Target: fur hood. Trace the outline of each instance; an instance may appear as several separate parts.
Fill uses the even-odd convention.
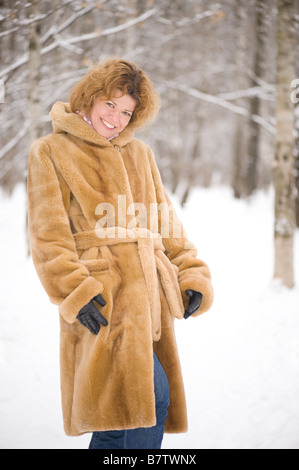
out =
[[[68,103],[56,103],[50,113],[53,123],[53,133],[34,142],[30,150],[28,174],[28,204],[29,228],[32,256],[39,277],[52,302],[58,305],[60,315],[61,337],[61,385],[64,426],[67,434],[76,435],[88,432],[153,426],[156,422],[153,373],[153,350],[159,359],[167,375],[170,388],[170,404],[165,428],[166,432],[183,432],[188,428],[184,390],[174,331],[174,319],[182,318],[188,299],[185,293],[187,288],[203,293],[202,304],[195,317],[209,309],[213,299],[210,272],[206,264],[197,257],[197,250],[187,238],[179,220],[176,216],[162,182],[153,154],[148,146],[134,137],[134,131],[128,128],[111,141],[101,137],[77,114],[71,113]],[[79,310],[100,292],[108,304],[100,310],[109,322],[95,337],[75,319]]]

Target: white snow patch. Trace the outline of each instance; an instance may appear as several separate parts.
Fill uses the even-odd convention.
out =
[[[188,405],[189,429],[187,434],[165,435],[163,447],[171,449],[222,449],[299,448],[299,298],[298,277],[299,255],[299,235],[297,230],[295,253],[296,287],[290,291],[272,279],[273,265],[273,194],[260,192],[248,202],[233,199],[231,191],[225,188],[197,189],[193,191],[190,201],[179,214],[190,238],[198,247],[199,255],[210,266],[215,292],[215,301],[212,310],[198,318],[175,322]],[[90,435],[73,438],[65,436],[62,425],[59,382],[59,325],[57,307],[51,305],[39,281],[27,252],[25,233],[26,203],[24,186],[19,185],[10,199],[0,193],[0,258],[1,262],[0,335],[0,448],[39,449],[88,448]]]

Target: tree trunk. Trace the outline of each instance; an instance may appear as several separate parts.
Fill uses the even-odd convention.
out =
[[[234,142],[234,158],[232,180],[232,185],[234,192],[234,196],[237,198],[243,198],[246,194],[246,169],[248,153],[248,121],[237,116],[236,118]],[[246,73],[247,67],[248,46],[247,41],[247,33],[246,22],[248,7],[246,0],[240,0],[236,6],[236,84],[238,89],[247,89],[248,78]],[[238,105],[239,105],[247,109],[248,103],[246,99],[238,100]]]
[[[40,91],[40,70],[41,66],[40,43],[40,21],[32,22],[29,29],[29,45],[28,68],[28,93],[27,97],[29,117],[29,134],[30,144],[35,140],[41,136],[42,125],[41,124],[41,114]],[[33,18],[38,16],[40,12],[39,0],[31,0],[31,5],[28,17]],[[27,249],[27,255],[30,256],[30,245],[28,235],[28,217],[26,217],[25,229]],[[28,210],[26,206],[26,211]]]
[[[296,224],[299,229],[299,79],[298,81],[299,75],[299,0],[296,0],[296,10],[295,14],[296,22],[295,20],[296,32],[296,53],[295,57],[296,69],[296,77],[297,79],[295,83],[296,88],[295,89],[294,103],[296,107],[295,116],[296,114],[296,122],[295,126],[296,132],[296,148],[295,153],[296,187],[297,191],[296,200]]]
[[[249,133],[248,158],[246,184],[246,191],[248,196],[252,194],[257,189],[258,183],[258,169],[260,149],[260,125],[251,119],[249,123]],[[264,0],[256,0],[255,30],[256,39],[254,59],[253,70],[254,74],[254,78],[252,78],[252,87],[255,87],[255,78],[262,78],[262,66],[264,59],[265,33],[264,34],[263,19],[264,13],[267,7],[264,4]],[[260,114],[261,110],[260,101],[260,97],[256,96],[250,100],[250,112],[251,116]]]
[[[275,268],[274,277],[281,279],[284,285],[291,288],[294,286],[293,247],[294,243],[295,219],[295,202],[294,151],[295,147],[294,128],[294,105],[291,99],[291,83],[295,76],[295,8],[293,0],[278,0],[277,49],[277,84],[276,115],[277,129],[275,147],[274,174],[275,200]]]
[[[30,125],[30,142],[32,142],[41,135],[41,114],[40,91],[40,70],[41,66],[40,43],[40,21],[35,21],[30,25],[29,40],[29,49],[28,72],[28,105]],[[40,12],[40,0],[31,0],[30,17],[34,18],[38,16]]]
[[[299,99],[297,104],[296,102],[296,110],[297,108],[296,117],[296,140],[295,159],[295,174],[296,194],[296,225],[299,229]]]

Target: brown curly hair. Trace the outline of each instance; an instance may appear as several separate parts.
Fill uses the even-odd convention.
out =
[[[137,104],[131,119],[129,126],[136,128],[141,127],[155,118],[160,108],[160,99],[147,75],[134,64],[124,60],[116,59],[109,59],[104,62],[92,67],[82,79],[75,85],[71,91],[69,100],[72,113],[78,112],[81,114],[88,114],[90,111],[96,99],[109,100],[113,97],[115,90],[120,90],[124,95],[127,94],[136,100]]]

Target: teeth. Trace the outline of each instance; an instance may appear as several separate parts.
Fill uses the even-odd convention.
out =
[[[108,121],[102,120],[105,125],[110,129],[114,129],[116,127],[112,125],[107,122]]]

